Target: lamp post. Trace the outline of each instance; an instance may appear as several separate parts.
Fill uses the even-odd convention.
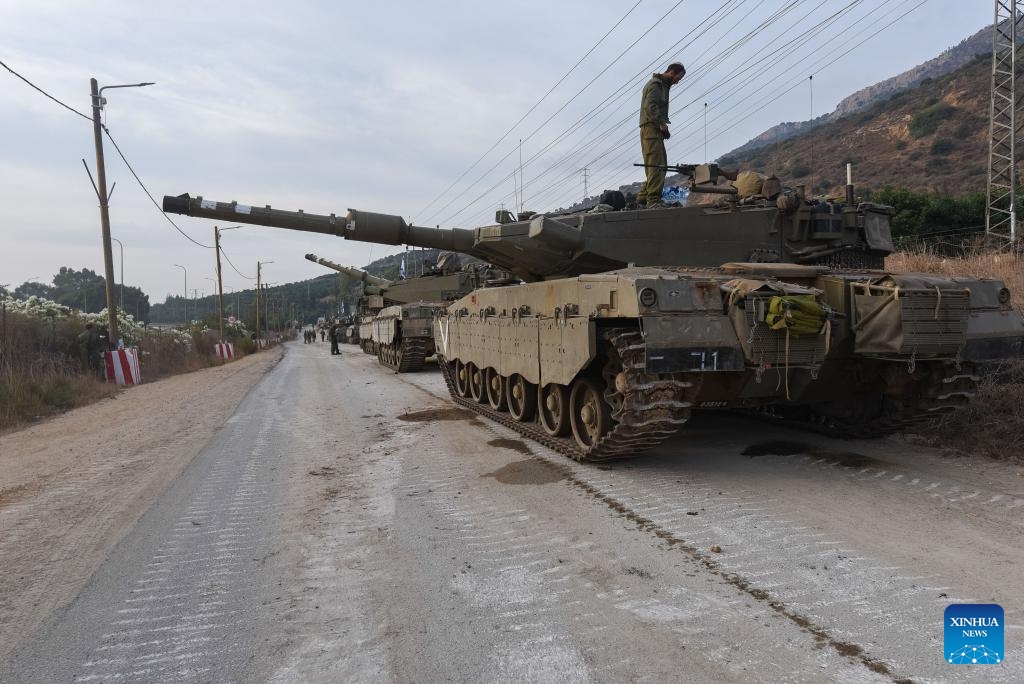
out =
[[[183,269],[185,278],[184,283],[184,294],[183,298],[184,308],[184,313],[185,325],[188,326],[189,320],[188,321],[187,302],[187,294],[188,290],[187,285],[187,270],[183,265],[174,264],[174,266],[178,267]]]
[[[219,284],[218,280],[214,278],[206,277],[204,279],[211,281],[214,287],[218,286]],[[223,342],[223,337],[222,322],[219,327],[220,341]],[[221,305],[218,312],[222,319],[222,305]]]
[[[112,293],[113,271],[109,213],[108,206],[109,197],[106,186],[105,169],[103,150],[101,112],[106,101],[101,92],[106,89],[149,86],[153,82],[107,86],[99,89],[97,79],[91,78],[91,97],[93,116],[94,139],[96,154],[98,187],[97,192],[100,204],[102,239],[104,255],[106,303],[108,312],[109,344],[116,345],[119,338],[117,326],[116,308],[113,301]]]
[[[111,239],[119,244],[120,260],[120,297],[119,306],[123,311],[124,307],[123,295],[124,291],[123,263],[124,257],[124,249],[123,244],[119,239],[111,237]]]

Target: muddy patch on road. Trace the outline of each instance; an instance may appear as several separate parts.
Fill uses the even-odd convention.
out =
[[[532,455],[532,452],[526,443],[521,440],[502,438],[497,438],[487,442],[488,445],[494,447],[509,449],[525,455]]]
[[[756,443],[748,446],[741,454],[753,458],[761,456],[787,456],[801,454],[805,454],[819,458],[827,459],[843,467],[856,468],[872,467],[886,464],[884,461],[868,456],[854,452],[840,452],[799,442],[779,440]]]
[[[558,482],[566,478],[565,474],[541,461],[533,459],[527,459],[522,461],[512,462],[493,472],[482,475],[481,477],[492,477],[499,482],[506,484],[520,485],[529,484],[545,484]]]
[[[471,420],[475,418],[476,414],[468,410],[457,408],[445,408],[441,409],[431,409],[415,412],[411,412],[400,415],[397,418],[402,421],[409,422],[423,422],[440,421],[463,420]]]
[[[747,447],[741,454],[752,457],[765,456],[782,456],[809,453],[812,447],[804,443],[791,441],[780,441],[758,442]]]

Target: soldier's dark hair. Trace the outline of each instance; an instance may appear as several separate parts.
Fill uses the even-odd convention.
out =
[[[669,65],[666,69],[666,73],[681,73],[685,76],[686,70],[683,64],[678,62],[674,62]]]

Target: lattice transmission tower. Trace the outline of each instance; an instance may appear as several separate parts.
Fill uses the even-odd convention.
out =
[[[990,114],[990,142],[987,191],[986,240],[995,247],[1013,245],[1019,236],[1016,201],[1017,179],[1015,154],[1016,126],[1016,101],[1015,88],[1017,39],[1022,19],[1016,0],[995,0],[995,18],[993,28],[993,48]]]

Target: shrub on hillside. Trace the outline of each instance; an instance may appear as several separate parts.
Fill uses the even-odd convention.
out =
[[[942,122],[950,118],[957,109],[945,102],[938,102],[930,106],[924,108],[913,117],[908,127],[912,136],[916,138],[920,138],[934,133]]]
[[[948,138],[936,138],[931,145],[930,150],[931,154],[938,156],[945,155],[954,150],[956,145],[954,141]]]

